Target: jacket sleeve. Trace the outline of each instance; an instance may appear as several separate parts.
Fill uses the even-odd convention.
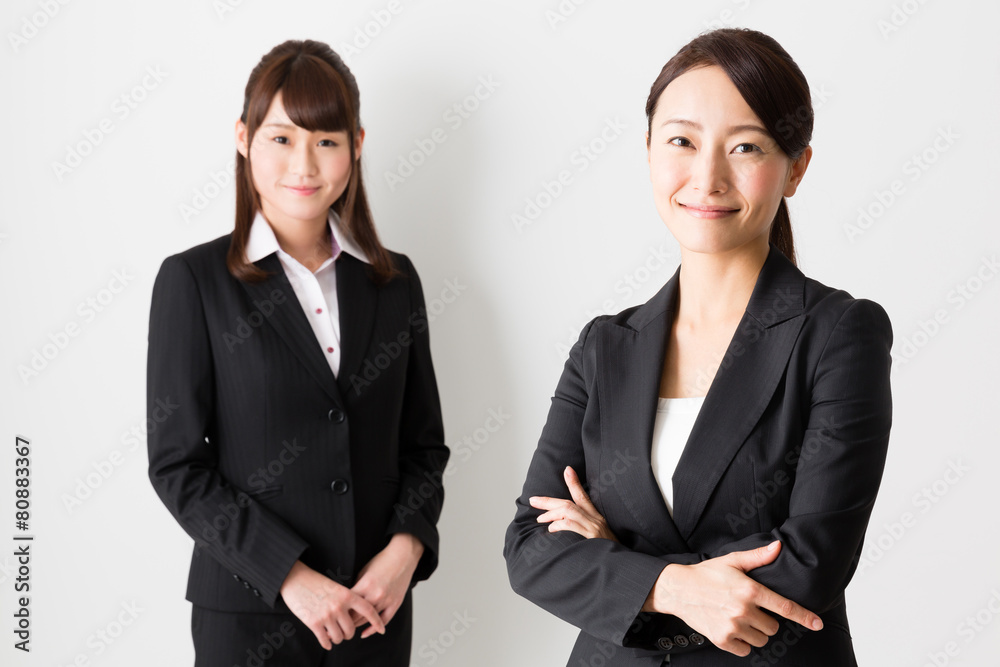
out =
[[[588,404],[588,393],[582,370],[586,339],[600,316],[586,325],[571,350],[553,396],[545,425],[528,470],[521,496],[517,499],[515,517],[507,529],[504,551],[510,583],[514,591],[556,616],[593,636],[621,645],[631,645],[626,638],[665,563],[660,557],[634,551],[616,542],[604,539],[589,539],[570,531],[549,532],[546,526],[535,521],[542,512],[530,506],[528,499],[533,496],[567,497],[562,472],[566,466],[573,466],[581,479],[587,479],[582,440],[582,427]],[[676,555],[677,559],[696,563],[698,556]]]
[[[852,575],[880,482],[886,456],[891,418],[890,372],[891,323],[880,305],[860,298],[845,309],[819,357],[809,398],[808,420],[801,448],[788,454],[797,468],[787,520],[770,532],[751,535],[709,553],[647,555],[632,552],[609,540],[587,539],[565,530],[552,534],[534,521],[540,512],[526,503],[531,495],[565,496],[560,472],[567,465],[584,466],[580,431],[587,402],[586,388],[581,377],[581,361],[587,328],[571,351],[558,387],[506,540],[505,555],[513,590],[588,633],[620,645],[654,648],[656,632],[688,634],[691,630],[678,617],[638,612],[663,568],[670,563],[689,564],[782,540],[782,551],[773,563],[749,572],[751,578],[821,615],[839,600]]]
[[[816,365],[808,403],[808,415],[802,445],[786,455],[786,462],[795,465],[795,474],[786,521],[769,532],[751,535],[702,556],[708,558],[765,545],[777,539],[783,543],[776,561],[751,571],[749,577],[820,615],[839,602],[856,569],[861,548],[881,480],[887,454],[892,416],[890,377],[893,334],[889,317],[879,303],[858,298],[843,312],[828,339]]]
[[[438,559],[439,535],[436,527],[442,508],[444,497],[443,478],[450,451],[444,442],[443,420],[429,342],[429,327],[421,283],[415,268],[407,257],[403,256],[410,286],[409,350],[399,436],[400,487],[392,518],[386,530],[387,535],[403,532],[413,534],[426,547],[412,578],[413,583],[427,579],[437,567]]]
[[[164,259],[153,286],[148,345],[147,372],[147,413],[157,426],[148,433],[149,478],[156,492],[183,529],[214,558],[252,588],[268,606],[274,608],[282,582],[308,544],[281,519],[224,478],[218,470],[218,445],[208,439],[215,411],[215,383],[211,344],[201,296],[192,270],[183,257],[176,255]],[[178,407],[162,421],[155,420],[159,401],[171,401]]]

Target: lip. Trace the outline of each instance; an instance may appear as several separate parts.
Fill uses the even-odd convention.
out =
[[[737,212],[740,210],[727,207],[710,205],[680,204],[688,214],[694,217],[705,219],[716,219],[725,217]]]
[[[293,193],[302,196],[308,196],[313,194],[319,190],[319,187],[304,187],[284,186]]]

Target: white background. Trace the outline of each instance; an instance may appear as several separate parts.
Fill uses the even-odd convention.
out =
[[[0,663],[123,665],[170,666],[191,664],[190,607],[183,596],[192,543],[160,503],[147,479],[144,428],[146,342],[151,286],[163,257],[227,233],[233,225],[233,186],[214,187],[234,155],[233,132],[249,71],[272,46],[289,38],[316,38],[345,53],[361,87],[365,176],[383,242],[415,260],[433,313],[430,334],[455,472],[447,478],[439,570],[415,591],[414,665],[563,665],[577,632],[510,591],[501,553],[504,535],[567,351],[586,320],[645,301],[672,275],[680,256],[653,206],[643,140],[645,95],[663,64],[686,42],[708,27],[747,26],[775,36],[807,74],[816,107],[813,163],[790,206],[800,266],[808,276],[884,305],[892,320],[894,421],[888,463],[866,542],[866,563],[846,593],[861,665],[995,664],[1000,628],[1000,582],[997,511],[998,281],[988,261],[1000,252],[997,209],[998,6],[992,2],[721,0],[699,3],[583,1],[542,2],[402,0],[392,15],[387,0],[344,2],[69,2],[16,0],[4,3],[0,124],[4,137],[0,175],[0,281],[3,285],[0,482]],[[32,654],[13,650],[13,443],[17,434],[32,442]],[[386,179],[438,127],[447,138],[393,189]],[[109,646],[95,638],[115,623],[125,603],[142,610]],[[553,201],[539,196],[562,169],[573,179]],[[528,198],[546,206],[529,225],[516,228],[511,215],[525,213]],[[93,489],[79,487],[113,456],[120,464]],[[444,112],[462,102],[477,107],[455,128]],[[625,127],[609,144],[596,141],[609,120]],[[67,173],[56,173],[71,149],[88,153]],[[484,438],[491,409],[506,414],[502,428]],[[861,209],[872,210],[871,223],[851,237]],[[482,79],[495,81],[495,90],[470,101]],[[589,162],[577,151],[593,141],[602,152]],[[107,290],[116,272],[129,280],[117,294]],[[120,96],[143,98],[124,116]],[[20,375],[45,350],[37,375]],[[80,489],[91,495],[73,506],[65,501]],[[890,204],[886,193],[897,179],[903,188]],[[110,119],[111,132],[98,136],[101,120]],[[79,305],[103,299],[100,312]],[[961,284],[973,298],[956,298]]]

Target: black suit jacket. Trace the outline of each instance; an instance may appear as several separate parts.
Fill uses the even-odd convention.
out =
[[[658,665],[668,654],[677,665],[794,665],[843,667],[855,664],[843,593],[856,568],[884,466],[891,422],[890,364],[891,324],[882,306],[806,278],[772,243],[745,312],[714,378],[672,478],[675,508],[671,519],[651,469],[652,434],[664,356],[677,301],[679,270],[646,304],[594,319],[584,328],[565,365],[506,538],[504,553],[513,590],[582,630],[569,664]],[[752,571],[749,576],[822,616],[825,628],[817,633],[787,621],[767,645],[744,660],[716,648],[675,616],[639,612],[660,571],[669,563],[689,564],[782,540],[777,561]],[[596,505],[621,543],[585,538],[568,531],[549,533],[528,501],[529,496],[569,497],[561,472],[567,464],[576,468]]]
[[[166,507],[195,542],[186,599],[210,609],[238,612],[288,610],[278,590],[296,559],[345,585],[352,585],[358,571],[398,532],[413,533],[426,547],[412,581],[426,579],[437,566],[437,523],[443,500],[442,476],[449,452],[444,444],[441,412],[429,347],[428,328],[420,280],[407,256],[390,253],[402,274],[379,288],[369,278],[364,263],[345,252],[335,261],[343,356],[335,379],[275,253],[256,263],[272,275],[256,285],[234,279],[225,268],[230,234],[164,259],[154,283],[150,318],[147,385],[148,412],[154,426],[148,433],[149,478]],[[168,416],[158,412],[159,404],[177,405]]]

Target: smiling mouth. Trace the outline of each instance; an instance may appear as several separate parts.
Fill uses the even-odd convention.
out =
[[[307,187],[285,186],[288,189],[294,193],[302,195],[308,195],[313,193],[319,190],[319,187]]]
[[[690,210],[704,212],[734,212],[740,210],[737,208],[732,208],[720,206],[715,206],[687,204],[680,203],[680,205]]]

